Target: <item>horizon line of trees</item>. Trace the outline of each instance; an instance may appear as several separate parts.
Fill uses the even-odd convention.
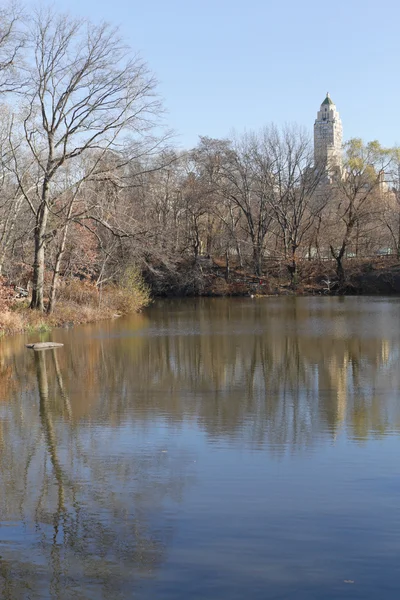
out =
[[[266,257],[277,257],[285,264],[294,286],[301,259],[334,259],[339,286],[345,281],[344,261],[349,254],[360,257],[387,251],[400,257],[400,150],[383,148],[376,141],[365,144],[357,138],[345,143],[343,171],[332,172],[327,183],[327,164],[314,165],[312,142],[306,132],[295,125],[279,129],[273,125],[254,132],[223,139],[201,138],[196,148],[184,152],[173,149],[171,134],[164,128],[162,103],[157,95],[156,81],[144,61],[121,41],[118,30],[107,24],[96,25],[42,8],[26,14],[11,4],[0,12],[0,274],[17,283],[32,281],[31,309],[53,311],[59,288],[71,277],[89,278],[98,286],[123,279],[126,269],[133,264],[162,282],[176,278],[181,260],[195,263],[204,255],[245,266],[261,277]]]

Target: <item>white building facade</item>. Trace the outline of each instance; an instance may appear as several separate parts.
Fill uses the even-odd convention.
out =
[[[317,115],[314,126],[314,156],[315,166],[324,168],[329,179],[331,179],[334,173],[338,171],[342,172],[342,153],[343,133],[342,124],[339,113],[328,92],[326,97],[322,103]]]

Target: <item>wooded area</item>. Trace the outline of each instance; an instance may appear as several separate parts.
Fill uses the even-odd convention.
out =
[[[254,132],[219,140],[201,136],[196,148],[184,151],[175,149],[156,87],[156,81],[145,62],[122,43],[118,31],[105,23],[99,26],[42,9],[24,15],[11,6],[0,13],[0,157],[1,179],[0,214],[0,274],[9,284],[32,289],[31,308],[52,313],[59,295],[69,293],[75,281],[87,282],[101,295],[105,286],[125,286],[141,272],[156,292],[196,293],[197,267],[205,257],[225,262],[227,277],[233,265],[261,277],[267,260],[275,259],[285,266],[291,285],[294,289],[301,261],[331,261],[335,266],[338,286],[344,284],[346,259],[400,254],[400,150],[382,148],[377,141],[366,144],[357,139],[348,141],[344,149],[344,169],[326,180],[326,165],[314,165],[312,144],[307,133],[294,125],[279,129],[272,125]]]

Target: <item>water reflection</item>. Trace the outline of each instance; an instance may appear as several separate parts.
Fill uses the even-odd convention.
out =
[[[59,356],[59,365],[55,366],[52,392],[65,398],[58,406],[59,414],[76,421],[84,417],[116,426],[126,421],[149,423],[156,416],[176,425],[193,419],[212,436],[231,436],[256,443],[278,446],[310,444],[322,431],[334,437],[344,424],[352,436],[362,438],[400,429],[400,413],[393,399],[393,391],[399,388],[400,376],[397,367],[400,338],[392,324],[398,321],[400,304],[396,301],[377,304],[370,300],[348,299],[346,306],[335,299],[296,299],[257,301],[214,300],[166,303],[153,306],[149,313],[151,320],[135,317],[134,325],[128,320],[116,321],[108,330],[97,326],[64,336],[59,334],[58,339],[72,340]],[[25,357],[19,372],[29,370]],[[374,322],[370,322],[372,310]]]
[[[350,434],[360,438],[400,429],[400,413],[391,395],[400,385],[400,373],[397,367],[400,337],[393,324],[398,322],[400,305],[398,301],[376,303],[372,300],[346,298],[346,306],[335,299],[287,299],[260,301],[205,300],[155,304],[148,313],[151,318],[141,316],[67,332],[55,332],[52,337],[67,343],[61,352],[46,355],[51,367],[50,373],[43,354],[37,354],[34,362],[18,338],[0,344],[0,363],[1,375],[0,402],[7,402],[24,392],[31,394],[37,385],[41,400],[41,415],[50,393],[53,413],[72,423],[87,419],[118,426],[127,420],[149,422],[156,416],[177,424],[192,418],[211,435],[239,436],[244,439],[275,444],[308,444],[322,431],[334,436],[343,424],[350,428]],[[372,309],[374,322],[369,321]]]
[[[66,345],[61,349],[36,353],[25,349],[23,336],[0,341],[0,592],[1,598],[127,598],[141,578],[154,575],[165,561],[175,530],[169,516],[173,504],[180,505],[196,476],[196,454],[188,440],[203,434],[210,445],[266,450],[271,459],[313,448],[323,441],[331,444],[341,435],[358,443],[400,432],[400,406],[396,399],[400,383],[399,361],[400,333],[397,328],[400,312],[399,300],[274,298],[262,300],[193,300],[155,303],[145,315],[54,333],[51,338]]]
[[[160,440],[155,439],[152,448],[137,447],[113,436],[106,422],[92,427],[90,422],[75,421],[88,411],[74,410],[64,378],[67,369],[73,369],[71,362],[76,365],[77,356],[70,355],[62,360],[59,351],[9,353],[6,349],[2,354],[3,369],[9,358],[15,373],[21,373],[19,361],[25,364],[26,371],[21,388],[16,385],[16,378],[6,389],[11,396],[1,412],[0,459],[0,598],[70,598],[79,590],[85,598],[124,598],[139,575],[148,577],[161,562],[172,532],[168,525],[155,528],[150,516],[160,510],[166,498],[179,498],[187,477],[187,457],[183,459],[179,454],[164,455]],[[83,382],[89,382],[92,357],[82,353],[79,371],[74,372]],[[89,392],[88,407],[98,386]],[[81,388],[81,398],[85,399],[85,390]]]

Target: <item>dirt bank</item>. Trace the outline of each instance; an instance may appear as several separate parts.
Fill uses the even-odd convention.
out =
[[[390,257],[365,260],[349,259],[345,264],[345,283],[340,288],[336,275],[334,261],[300,261],[298,269],[293,281],[285,261],[270,261],[264,265],[262,276],[255,276],[250,269],[237,266],[227,270],[223,260],[201,259],[196,262],[190,261],[182,261],[169,270],[155,267],[146,277],[154,296],[235,296],[258,295],[381,295],[400,294],[400,260]]]

